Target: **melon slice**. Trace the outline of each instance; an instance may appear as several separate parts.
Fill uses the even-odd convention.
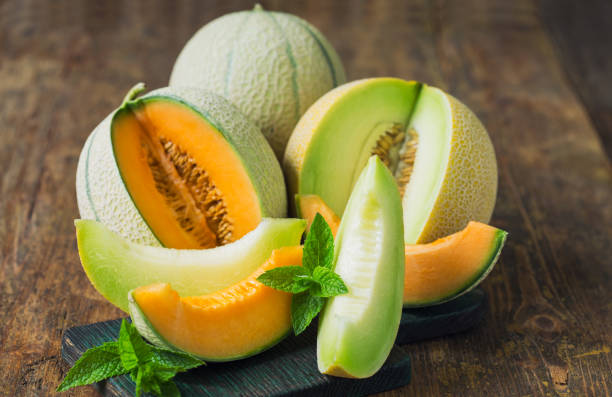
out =
[[[163,347],[184,351],[208,361],[227,361],[241,359],[258,353],[276,344],[287,335],[291,327],[290,314],[292,294],[263,286],[256,278],[264,272],[275,267],[292,265],[301,266],[302,254],[302,246],[280,248],[274,251],[268,260],[249,276],[240,282],[220,291],[200,296],[182,297],[167,283],[140,287],[129,293],[130,311],[133,322],[141,334],[151,342]]]
[[[299,245],[305,226],[305,221],[296,219],[274,219],[264,218],[257,228],[235,242],[217,248],[201,250],[182,250],[148,246],[129,242],[100,223],[92,220],[76,220],[77,243],[83,268],[94,287],[109,301],[124,311],[128,310],[127,296],[129,291],[140,286],[163,282],[171,283],[179,294],[189,295],[213,292],[238,282],[245,278],[266,261],[275,248]]]
[[[445,237],[428,244],[405,245],[405,256],[404,307],[417,307],[434,305],[448,301],[470,291],[483,281],[493,268],[502,249],[507,235],[506,231],[478,222],[471,221],[462,231]],[[297,196],[298,212],[310,225],[317,213],[322,213],[333,231],[339,222],[337,217],[321,198],[315,195]]]
[[[288,143],[284,158],[284,168],[290,191],[290,196],[315,194],[321,197],[337,215],[342,215],[357,177],[371,154],[377,154],[393,173],[403,197],[404,240],[406,244],[426,243],[458,231],[465,227],[470,220],[488,223],[495,203],[497,187],[497,170],[495,154],[487,132],[476,116],[458,100],[438,89],[421,83],[392,78],[373,78],[348,83],[329,92],[312,105],[297,125]]]
[[[325,203],[318,195],[297,195],[296,198],[297,215],[307,221],[307,230],[308,232],[317,213],[321,214],[329,226],[335,238],[340,223],[340,219]]]
[[[355,378],[369,377],[378,371],[385,361],[395,341],[401,317],[404,270],[402,211],[400,197],[395,181],[389,171],[377,157],[373,156],[359,178],[351,195],[337,234],[334,257],[334,270],[344,281],[348,288],[349,293],[328,299],[319,322],[317,345],[318,368],[323,373],[336,376]]]
[[[98,220],[132,241],[152,245],[161,245],[172,248],[210,248],[230,243],[239,239],[257,226],[263,217],[283,217],[286,213],[286,194],[282,172],[273,152],[258,128],[226,100],[211,93],[193,88],[167,88],[154,91],[143,97],[135,98],[144,86],[136,86],[128,95],[122,106],[97,127],[87,141],[80,156],[77,174],[77,196],[81,218]]]
[[[422,245],[405,245],[405,252],[404,307],[411,307],[427,306],[448,301],[457,297],[473,289],[488,275],[493,268],[499,256],[507,236],[507,232],[479,222],[469,222],[466,228],[459,232],[437,240],[431,243]]]

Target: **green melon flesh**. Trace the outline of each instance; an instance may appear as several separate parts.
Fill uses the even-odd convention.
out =
[[[323,373],[342,377],[361,378],[372,376],[384,363],[393,345],[399,326],[402,308],[404,269],[404,249],[401,199],[394,178],[378,158],[373,155],[359,178],[351,195],[337,234],[334,261],[335,272],[339,274],[347,285],[349,292],[329,299],[325,305],[319,325],[317,344],[318,369]]]
[[[105,298],[124,311],[128,311],[128,292],[136,287],[162,282],[169,283],[181,295],[201,295],[222,289],[240,281],[248,276],[270,257],[273,250],[281,247],[298,245],[305,228],[305,221],[296,219],[274,219],[264,218],[257,228],[235,242],[211,249],[197,250],[181,250],[148,246],[130,242],[110,230],[101,223],[90,220],[75,220],[79,253],[83,267],[92,284]]]
[[[487,132],[476,116],[461,102],[439,89],[421,83],[392,78],[371,78],[352,82],[336,88],[315,102],[298,123],[288,143],[283,162],[291,198],[295,195],[318,195],[337,215],[342,216],[351,191],[359,173],[374,150],[380,137],[394,128],[406,132],[404,141],[392,144],[390,169],[403,190],[404,241],[408,244],[426,243],[461,230],[471,220],[487,223],[493,211],[497,188],[497,170],[495,154]],[[413,170],[409,175],[402,175],[399,158],[400,153],[412,153],[415,149],[414,163],[405,167]]]

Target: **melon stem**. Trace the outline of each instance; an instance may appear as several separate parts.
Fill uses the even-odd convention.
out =
[[[140,82],[136,84],[128,91],[122,102],[122,107],[127,103],[135,99],[135,97],[143,91],[144,91],[146,87],[144,83]]]

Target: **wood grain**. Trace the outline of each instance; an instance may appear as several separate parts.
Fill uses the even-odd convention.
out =
[[[484,283],[490,309],[483,323],[469,333],[406,345],[413,362],[412,384],[386,394],[390,396],[515,396],[520,395],[603,396],[611,394],[612,298],[612,171],[601,142],[609,142],[609,125],[610,111],[607,88],[611,83],[609,47],[593,41],[612,38],[610,23],[595,27],[603,32],[593,39],[562,42],[574,26],[590,27],[586,15],[558,2],[484,0],[262,2],[265,8],[292,12],[310,21],[330,39],[342,57],[349,79],[385,75],[425,81],[449,91],[473,109],[489,130],[497,152],[500,176],[498,202],[492,223],[511,232],[498,266]],[[166,84],[175,55],[199,26],[229,11],[252,8],[252,1],[129,1],[84,2],[75,0],[44,2],[0,0],[0,264],[0,320],[0,367],[4,373],[0,385],[3,394],[25,396],[51,395],[67,369],[59,357],[62,331],[69,327],[118,317],[121,313],[103,300],[89,284],[78,262],[72,219],[78,217],[74,189],[76,164],[82,144],[93,127],[118,105],[125,92],[137,81],[146,81],[151,88]],[[65,393],[74,396],[92,395],[92,388],[86,387]],[[602,60],[589,63],[587,55],[571,56],[579,44],[582,52]],[[589,87],[600,87],[593,96]]]

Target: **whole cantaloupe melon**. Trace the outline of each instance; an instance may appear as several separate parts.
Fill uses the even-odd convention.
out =
[[[87,140],[80,155],[77,171],[76,184],[78,206],[82,218],[97,220],[129,240],[148,245],[161,245],[172,248],[210,248],[235,241],[256,227],[263,217],[285,217],[287,209],[285,184],[280,166],[271,148],[257,127],[234,106],[221,96],[196,88],[165,88],[153,91],[143,97],[135,98],[144,86],[136,86],[128,95],[123,104],[96,127]]]
[[[231,13],[214,20],[203,27],[189,40],[176,60],[169,82],[169,86],[195,86],[210,90],[227,98],[255,122],[266,137],[280,160],[288,139],[297,122],[310,105],[329,90],[345,82],[345,74],[339,57],[331,45],[319,31],[307,22],[295,16],[286,13],[265,11],[258,4],[253,10]]]

